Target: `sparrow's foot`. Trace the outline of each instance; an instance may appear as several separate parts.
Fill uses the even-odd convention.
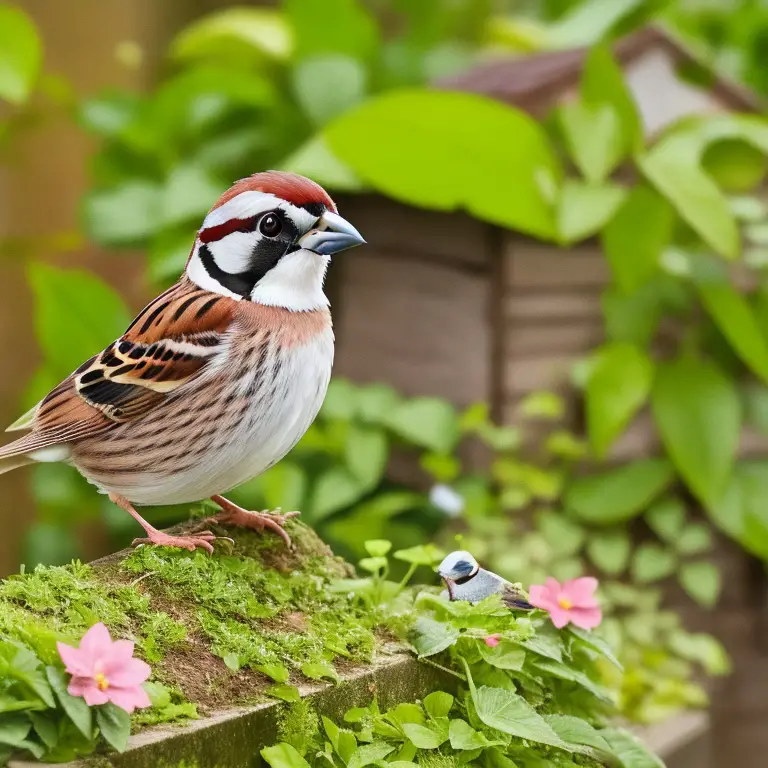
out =
[[[135,546],[142,544],[150,544],[158,546],[164,546],[180,548],[190,551],[194,551],[198,548],[203,549],[210,554],[214,552],[213,543],[218,537],[214,533],[207,531],[186,535],[172,535],[156,530],[149,532],[148,538],[138,538],[133,540],[132,544]]]
[[[246,510],[220,496],[215,496],[211,499],[224,510],[207,522],[214,522],[224,524],[230,524],[253,529],[260,532],[269,529],[281,537],[287,547],[291,547],[291,540],[284,527],[287,520],[300,515],[297,511],[282,513],[279,509],[273,512],[265,511],[258,512]]]

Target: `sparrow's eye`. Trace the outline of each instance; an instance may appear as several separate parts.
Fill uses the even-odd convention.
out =
[[[281,220],[273,213],[269,213],[260,220],[259,227],[259,231],[264,235],[268,237],[273,238],[280,234],[283,226]]]

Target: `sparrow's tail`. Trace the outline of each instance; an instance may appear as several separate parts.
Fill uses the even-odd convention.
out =
[[[22,454],[13,456],[0,457],[0,474],[2,474],[23,466],[34,463],[34,460]]]
[[[515,589],[508,587],[502,594],[502,602],[509,608],[515,610],[531,610],[535,607],[529,603],[522,594]]]
[[[30,435],[28,435],[0,448],[0,474],[4,473],[29,464],[34,463],[34,459],[30,458],[29,453],[35,447]]]

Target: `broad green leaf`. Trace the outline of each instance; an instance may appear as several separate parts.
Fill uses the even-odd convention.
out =
[[[664,763],[647,749],[638,738],[624,729],[612,727],[601,730],[600,735],[608,744],[611,751],[619,758],[622,768],[665,768]]]
[[[86,195],[83,204],[84,226],[89,236],[99,244],[114,246],[140,244],[156,233],[160,225],[161,206],[163,197],[161,189],[157,183],[141,180],[122,182],[120,186],[104,190],[93,190]]]
[[[126,749],[131,728],[131,719],[129,713],[109,702],[95,708],[96,721],[102,736],[112,748],[121,753]]]
[[[586,384],[586,412],[588,433],[593,450],[598,458],[604,458],[612,444],[624,430],[644,404],[650,392],[653,375],[653,363],[646,353],[633,345],[620,342],[611,342],[597,350]]]
[[[169,55],[178,59],[199,59],[206,60],[213,56],[227,55],[232,52],[232,46],[240,46],[258,56],[281,61],[286,61],[293,51],[293,41],[290,28],[281,12],[270,9],[250,7],[233,7],[205,16],[186,28],[172,41]]]
[[[367,10],[364,4],[356,0],[286,0],[283,5],[287,19],[295,33],[295,57],[300,60],[319,54],[338,54],[362,60],[370,58],[376,51],[378,44],[378,29],[375,19]]]
[[[281,508],[287,511],[302,510],[308,480],[304,469],[297,463],[283,460],[259,478],[267,507],[271,509]]]
[[[579,180],[567,179],[562,186],[558,206],[558,234],[561,242],[568,244],[591,237],[601,230],[614,215],[625,198],[625,190],[617,184],[584,182]]]
[[[655,281],[650,281],[639,289],[629,294],[625,294],[615,286],[609,286],[601,297],[601,302],[607,336],[610,341],[630,343],[642,348],[647,346],[655,333],[662,314],[662,305]]]
[[[601,104],[591,107],[578,100],[559,107],[558,114],[562,133],[570,154],[582,175],[591,183],[602,183],[620,161],[623,154],[623,141],[621,133],[621,127],[617,113],[609,104]]]
[[[414,444],[434,451],[447,453],[452,450],[460,436],[458,416],[453,406],[446,401],[435,398],[421,397],[402,402],[387,418],[387,424],[396,434]]]
[[[300,701],[301,697],[299,690],[295,686],[288,684],[277,684],[270,687],[266,690],[266,694],[287,702],[292,703]]]
[[[443,743],[448,740],[448,734],[447,729],[443,732],[431,724],[423,725],[412,723],[404,723],[402,727],[405,734],[412,744],[419,749],[436,749]]]
[[[46,671],[46,676],[62,708],[81,734],[87,739],[91,739],[93,734],[93,715],[91,709],[82,698],[71,696],[67,690],[68,682],[63,671],[53,666],[47,666]]]
[[[738,192],[745,193],[753,190],[765,176],[766,168],[766,157],[762,151],[740,138],[727,138],[715,141],[707,145],[702,155],[702,167],[717,183],[721,188],[729,192]]]
[[[432,566],[439,562],[445,555],[446,553],[433,544],[430,543],[425,545],[417,545],[407,549],[399,550],[394,553],[394,558],[406,562],[417,565],[428,566]]]
[[[714,636],[704,633],[697,633],[693,634],[679,630],[670,636],[670,649],[680,657],[699,664],[711,675],[719,675],[728,674],[731,670],[731,663],[726,650],[723,646]]]
[[[629,559],[631,544],[628,532],[623,528],[604,531],[595,531],[590,533],[587,541],[586,550],[591,562],[600,570],[608,575],[614,576],[620,574],[626,569]]]
[[[589,107],[595,108],[605,104],[610,105],[618,117],[621,127],[623,152],[631,152],[643,146],[643,127],[637,107],[624,79],[624,72],[614,59],[608,46],[601,44],[593,47],[587,54],[581,79],[580,92],[582,102]]]
[[[369,488],[375,487],[383,477],[388,457],[388,448],[386,435],[383,430],[372,427],[368,427],[351,424],[347,434],[345,453],[346,464],[349,470],[364,487]]]
[[[651,543],[644,543],[637,548],[633,556],[631,570],[633,579],[637,582],[643,584],[661,580],[671,575],[677,567],[677,559],[673,551]]]
[[[326,187],[341,191],[360,191],[365,186],[361,180],[348,165],[343,162],[331,151],[325,138],[321,135],[317,135],[299,147],[287,158],[279,164],[279,169],[300,174],[309,177]]]
[[[337,466],[329,469],[317,479],[310,504],[310,519],[314,522],[321,520],[344,508],[351,506],[365,493],[365,488],[348,470]]]
[[[727,199],[714,182],[702,169],[700,164],[701,142],[697,137],[684,133],[680,134],[672,133],[659,141],[651,150],[638,158],[639,167],[647,178],[672,204],[681,216],[716,252],[729,259],[736,259],[739,249],[739,235],[735,220],[730,210]]]
[[[707,506],[716,503],[728,485],[736,453],[741,425],[741,410],[738,395],[732,382],[710,363],[690,357],[683,357],[658,367],[652,394],[652,404],[655,421],[665,446],[676,467],[694,494]]]
[[[25,741],[27,736],[31,730],[32,724],[25,713],[13,713],[0,716],[0,745],[6,745],[12,747],[21,747]]]
[[[586,533],[582,526],[567,517],[559,511],[543,510],[537,514],[536,519],[538,530],[552,549],[553,553],[558,556],[569,556],[578,552],[583,545]]]
[[[454,703],[454,698],[451,694],[441,691],[436,691],[427,695],[423,701],[424,708],[430,717],[435,718],[444,717],[448,715]]]
[[[700,523],[692,523],[684,528],[674,542],[678,552],[683,555],[691,555],[702,554],[712,549],[713,545],[713,540],[711,530],[706,524]]]
[[[623,666],[616,657],[612,648],[602,637],[594,632],[582,629],[570,624],[568,627],[569,632],[577,638],[579,642],[602,656],[609,661],[620,670],[623,670]]]
[[[598,698],[604,701],[613,703],[613,692],[603,687],[594,681],[585,673],[567,664],[558,662],[548,659],[537,659],[535,663],[535,667],[557,678],[575,683],[591,693]]]
[[[722,587],[722,582],[720,570],[714,563],[703,561],[705,562],[696,562],[686,563],[681,566],[679,574],[679,580],[681,585],[685,590],[696,602],[705,607],[710,608],[716,606]]]
[[[547,41],[552,48],[572,48],[591,45],[607,36],[623,19],[643,5],[644,0],[585,0],[579,3],[568,6],[569,10],[555,23],[547,34]]]
[[[440,622],[424,617],[419,617],[415,623],[411,641],[419,657],[428,657],[444,650],[457,641],[460,632],[452,625]]]
[[[278,662],[256,665],[255,668],[273,680],[277,683],[286,683],[290,676],[290,672],[285,664]]]
[[[301,668],[302,674],[311,679],[319,680],[325,678],[338,682],[339,678],[337,671],[331,663],[304,663]]]
[[[683,529],[686,519],[686,509],[684,503],[677,498],[671,497],[657,501],[645,514],[645,521],[654,532],[664,541],[670,544],[675,543]]]
[[[391,549],[392,543],[387,540],[376,539],[374,540],[368,540],[364,542],[365,549],[371,557],[385,557]]]
[[[273,768],[309,768],[309,764],[294,747],[287,743],[282,742],[276,745],[262,749],[260,753],[263,759]]]
[[[221,184],[215,181],[205,169],[189,164],[181,164],[174,168],[167,179],[160,201],[160,221],[164,227],[180,224],[185,222],[201,220],[210,208],[212,201],[215,201],[224,190]]]
[[[555,732],[566,742],[590,747],[605,752],[611,752],[610,747],[597,730],[584,720],[578,717],[567,715],[544,715],[545,719]]]
[[[668,201],[647,185],[639,184],[633,187],[624,203],[602,232],[602,244],[616,282],[627,295],[637,290],[658,270],[660,255],[668,245],[672,235],[673,211]]]
[[[674,475],[671,463],[664,459],[644,459],[593,476],[576,478],[567,490],[565,498],[566,506],[585,522],[604,525],[609,525],[628,520],[637,515],[671,483]]]
[[[523,697],[509,690],[484,686],[476,690],[468,666],[464,663],[471,694],[478,718],[486,725],[510,735],[556,747],[569,751],[569,747]]]
[[[519,404],[519,410],[521,415],[526,418],[537,419],[558,420],[563,417],[565,406],[563,398],[559,395],[555,393],[547,391],[535,391],[526,396]]]
[[[79,106],[78,116],[82,125],[90,131],[100,136],[107,138],[118,136],[135,117],[141,101],[135,94],[119,91],[112,91],[85,99]]]
[[[730,343],[733,350],[763,381],[768,383],[768,343],[747,300],[727,282],[719,283],[699,283],[697,286],[702,302],[720,330]]]
[[[422,207],[448,211],[463,208],[483,220],[543,238],[555,238],[556,228],[552,205],[561,171],[543,130],[534,120],[522,112],[487,98],[467,93],[411,89],[390,92],[369,100],[331,123],[323,132],[333,153],[376,190],[401,201]]]
[[[320,413],[321,417],[346,421],[352,419],[356,413],[357,407],[357,397],[358,391],[355,385],[345,379],[334,377],[330,383]]]
[[[293,90],[304,112],[315,126],[321,127],[362,101],[366,94],[367,86],[367,73],[359,61],[349,56],[334,54],[323,54],[304,59],[295,66],[292,75]]]
[[[0,7],[0,98],[15,104],[20,104],[27,100],[37,78],[42,60],[42,47],[37,30],[30,16],[19,8],[3,3]]]
[[[503,745],[504,741],[490,741],[484,733],[473,728],[465,721],[461,719],[451,719],[449,727],[449,736],[451,747],[456,750],[467,751],[486,748],[493,745]]]
[[[117,292],[92,273],[72,270],[66,271],[40,263],[29,265],[28,275],[35,301],[35,327],[37,339],[46,357],[46,365],[60,379],[64,378],[92,355],[102,350],[124,332],[130,321],[130,316],[122,299]]]
[[[379,741],[369,744],[365,744],[357,748],[351,757],[346,768],[362,768],[369,765],[382,765],[385,757],[395,750],[394,745]]]
[[[514,670],[518,671],[522,669],[526,658],[526,653],[524,649],[518,645],[506,639],[502,638],[495,647],[490,647],[483,643],[478,644],[480,652],[484,660],[490,665],[500,669]]]

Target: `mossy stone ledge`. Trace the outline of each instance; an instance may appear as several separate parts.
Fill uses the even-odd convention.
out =
[[[419,698],[437,688],[451,687],[455,679],[415,660],[400,643],[375,629],[372,617],[329,587],[333,580],[353,574],[350,566],[331,552],[309,527],[292,520],[287,527],[295,545],[289,551],[276,536],[223,528],[220,533],[235,540],[217,542],[215,554],[146,547],[121,552],[90,564],[41,568],[0,582],[0,636],[32,642],[43,663],[52,663],[55,652],[54,639],[61,636],[76,645],[88,626],[103,620],[114,636],[134,639],[137,653],[152,665],[152,679],[173,691],[162,705],[136,713],[128,749],[122,754],[107,751],[85,758],[76,765],[124,768],[237,768],[260,765],[260,749],[280,739],[280,723],[310,708],[338,719],[349,707],[368,704],[375,695],[384,707]],[[273,695],[295,695],[294,686],[301,696],[301,704],[283,702]],[[41,765],[16,761],[11,766]]]

